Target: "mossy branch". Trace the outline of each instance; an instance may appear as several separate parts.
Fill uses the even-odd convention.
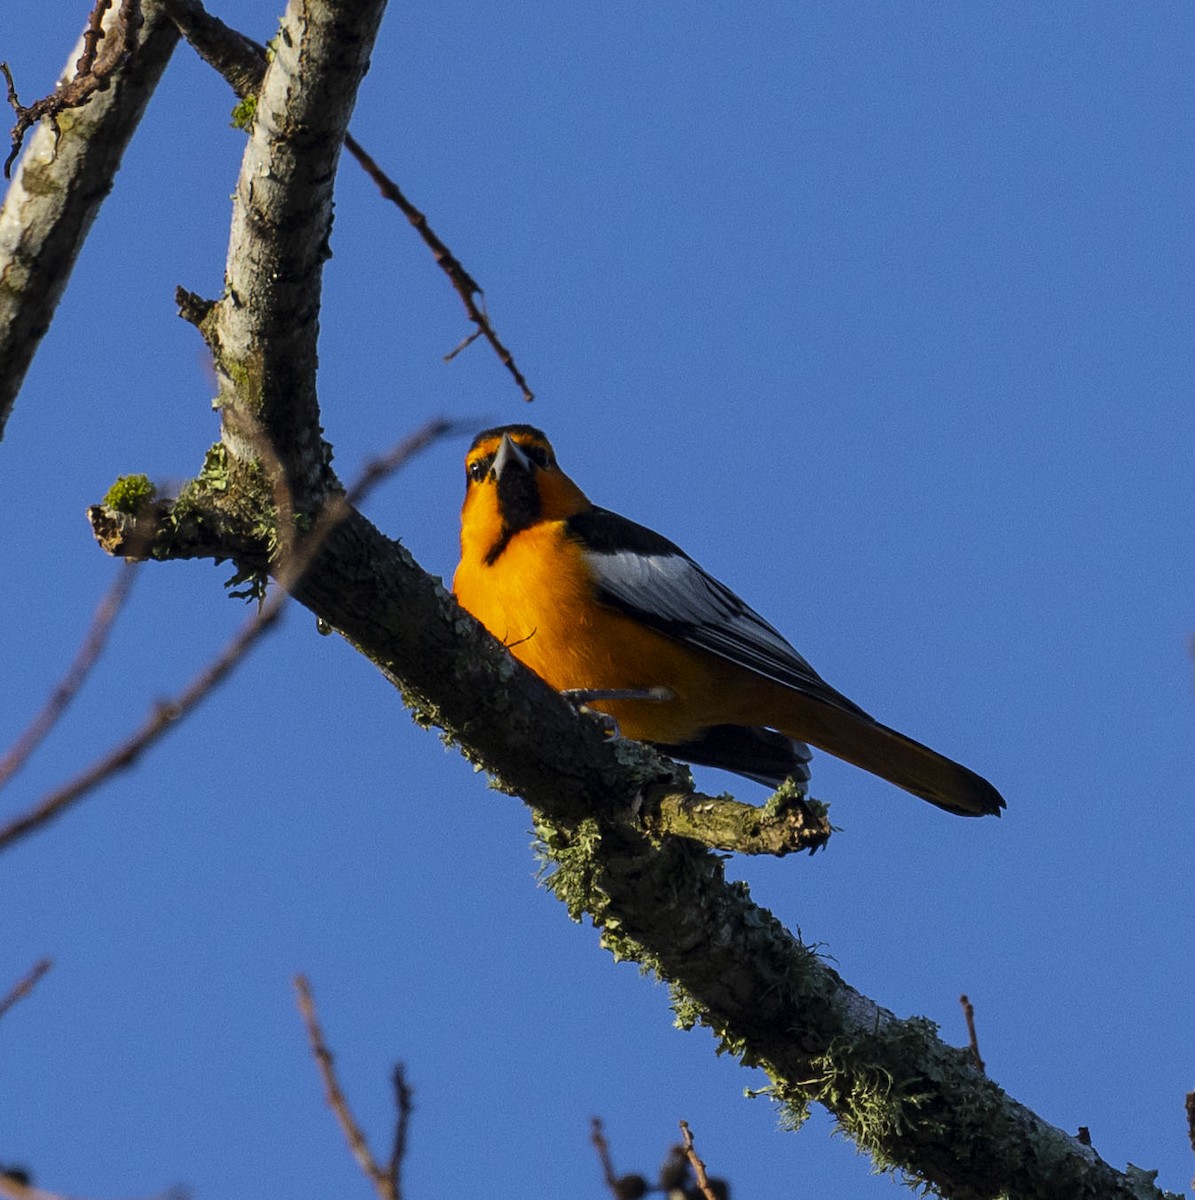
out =
[[[505,790],[521,796],[534,810],[551,888],[577,918],[590,917],[613,955],[638,962],[671,986],[679,1023],[710,1027],[723,1050],[767,1072],[790,1123],[798,1124],[811,1103],[823,1104],[880,1168],[900,1172],[958,1200],[987,1200],[992,1197],[1161,1197],[1145,1173],[1117,1173],[1088,1148],[1015,1102],[975,1069],[968,1051],[943,1044],[927,1020],[902,1021],[849,987],[818,955],[752,901],[745,885],[725,880],[722,857],[677,833],[697,834],[713,844],[756,852],[769,826],[780,832],[800,809],[781,795],[769,810],[686,793],[675,770],[644,746],[606,738],[600,729],[516,661],[395,543],[350,509],[294,586],[294,596],[375,662],[395,682],[420,723],[436,725]],[[190,498],[197,536],[181,542],[183,524],[163,501],[150,501],[146,516],[101,511],[117,531],[149,534],[154,554],[241,553],[222,489],[234,496],[240,485],[213,468],[204,508]],[[250,551],[265,550],[240,528]]]
[[[647,797],[641,819],[644,830],[655,838],[670,835],[688,838],[708,847],[742,854],[783,856],[802,851],[812,853],[825,846],[832,832],[825,805],[805,798],[795,784],[787,783],[762,807],[743,803],[727,795],[713,797],[662,788]]]

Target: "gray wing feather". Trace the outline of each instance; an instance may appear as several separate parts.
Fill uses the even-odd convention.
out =
[[[677,640],[702,649],[794,689],[857,713],[864,712],[827,684],[781,634],[733,592],[676,547],[660,538],[661,545],[651,548],[589,549],[589,560],[601,599]]]

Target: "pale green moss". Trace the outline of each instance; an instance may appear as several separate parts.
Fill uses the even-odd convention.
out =
[[[132,515],[138,512],[155,498],[158,489],[145,474],[119,476],[108,490],[103,499],[103,507]]]
[[[255,118],[257,99],[256,94],[250,94],[242,99],[233,109],[231,115],[231,127],[248,132]]]

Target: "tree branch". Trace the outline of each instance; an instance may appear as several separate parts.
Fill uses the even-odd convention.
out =
[[[178,39],[178,31],[153,0],[144,0],[142,26],[134,32],[132,53],[109,74],[107,88],[93,93],[58,137],[47,123],[40,124],[26,146],[0,212],[0,438],[35,351],[47,329],[84,240],[103,200],[110,192],[125,149]],[[86,52],[86,34],[71,54],[72,63]],[[118,15],[110,11],[104,26],[109,27]]]
[[[223,296],[201,326],[213,353],[219,382],[223,441],[234,459],[245,466],[259,460],[258,431],[264,429],[297,511],[303,512],[337,487],[322,440],[315,384],[319,308],[323,265],[330,252],[333,183],[343,140],[386,0],[351,3],[334,0],[291,0],[273,44],[273,53],[263,79],[235,192]]]
[[[467,315],[477,328],[474,335],[445,358],[450,358],[478,336],[484,337],[513,378],[526,402],[535,397],[510,352],[495,332],[487,314],[478,302],[484,291],[464,266],[432,228],[425,214],[416,207],[359,142],[346,132],[345,147],[375,183],[382,195],[399,209],[421,238],[461,299]],[[263,47],[206,12],[200,0],[161,0],[183,35],[201,57],[223,76],[240,98],[255,97],[265,71],[266,57]]]
[[[825,806],[802,796],[797,785],[788,782],[761,807],[743,803],[726,796],[714,797],[673,792],[657,796],[654,808],[641,814],[644,829],[655,838],[669,835],[689,838],[711,848],[746,854],[782,856],[803,851],[814,853],[828,842],[832,830]]]
[[[18,1002],[29,995],[40,980],[52,968],[53,964],[49,958],[42,958],[0,999],[0,1017],[2,1017]]]
[[[42,708],[5,754],[0,757],[0,789],[5,786],[59,720],[76,695],[103,651],[114,621],[123,607],[131,589],[136,569],[132,564],[124,564],[95,612],[90,628],[65,677],[59,682]]]
[[[207,12],[200,0],[161,0],[163,9],[199,56],[225,78],[240,99],[255,95],[265,74],[266,56],[264,47]]]
[[[378,1163],[369,1147],[367,1138],[353,1114],[335,1071],[334,1058],[328,1047],[319,1023],[309,982],[301,973],[294,980],[299,1009],[309,1038],[310,1046],[324,1085],[326,1102],[335,1116],[347,1143],[360,1169],[373,1186],[380,1200],[401,1200],[400,1174],[411,1110],[411,1092],[406,1082],[401,1065],[395,1067],[392,1077],[396,1107],[396,1127],[392,1153],[385,1167]]]

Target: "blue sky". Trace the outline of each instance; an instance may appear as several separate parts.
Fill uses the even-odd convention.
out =
[[[1087,1126],[1106,1160],[1160,1169],[1160,1183],[1183,1191],[1195,1171],[1181,1110],[1195,1077],[1191,1015],[1195,580],[1192,553],[1193,14],[1187,5],[561,5],[479,6],[450,1],[391,6],[352,126],[486,289],[491,317],[539,395],[528,407],[484,345],[443,364],[469,327],[425,249],[350,162],[343,165],[321,325],[321,406],[343,476],[427,418],[538,423],[590,496],[666,533],[759,608],[834,685],[881,718],[991,777],[1010,805],[1003,821],[959,821],[820,754],[813,787],[842,830],[816,859],[732,862],[757,899],[833,957],[846,979],[900,1015],[925,1014],[964,1043],[959,992],[972,996],[990,1075],[1059,1127]],[[0,1152],[52,1190],[93,1196],[146,1195],[180,1182],[202,1197],[368,1195],[323,1103],[290,990],[294,972],[308,972],[347,1090],[380,1149],[389,1137],[388,1065],[401,1058],[417,1094],[406,1194],[604,1195],[587,1132],[591,1114],[604,1118],[618,1169],[652,1173],[686,1118],[709,1165],[742,1195],[898,1195],[818,1113],[798,1136],[781,1133],[768,1101],[741,1097],[762,1080],[715,1056],[709,1035],[674,1031],[664,989],[610,959],[536,882],[527,811],[412,723],[372,667],[298,608],[227,686],[156,751],[65,819],[3,857],[0,990],[45,954],[56,968],[1,1024]],[[242,135],[229,128],[230,93],[183,47],[167,72],[25,385],[0,451],[10,550],[2,601],[0,742],[13,737],[64,669],[114,568],[93,545],[82,513],[120,472],[186,479],[217,432],[199,337],[173,313],[175,285],[217,296]],[[146,567],[105,661],[53,738],[2,799],[9,813],[88,761],[197,670],[244,618],[211,564]],[[465,440],[437,446],[368,500],[368,515],[437,575],[452,574]],[[0,45],[26,101],[48,88],[84,20],[83,6],[48,0],[35,19],[5,22]],[[245,0],[218,13],[264,41],[278,10]],[[763,789],[705,771],[698,782],[758,800]]]

